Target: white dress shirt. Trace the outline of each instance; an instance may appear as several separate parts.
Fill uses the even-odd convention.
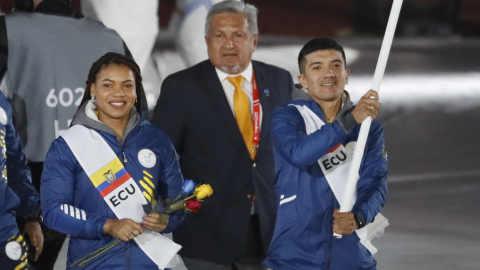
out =
[[[251,62],[244,71],[239,74],[232,75],[224,72],[215,67],[217,74],[219,79],[221,83],[227,99],[233,114],[235,115],[234,108],[234,98],[235,86],[226,78],[230,77],[243,76],[244,80],[242,84],[242,88],[246,94],[249,100],[250,108],[251,115],[253,115],[253,106],[252,102],[253,98],[253,89],[252,85],[253,71],[253,67]],[[261,128],[263,113],[261,103],[260,106],[260,126]],[[257,83],[258,86],[258,80]]]

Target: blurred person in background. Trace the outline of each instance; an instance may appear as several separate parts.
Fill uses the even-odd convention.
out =
[[[204,38],[204,28],[208,11],[213,5],[224,0],[176,0],[176,8],[173,13],[169,23],[169,31],[173,34],[175,45],[181,56],[185,62],[186,66],[189,67],[207,59],[208,59],[207,48]]]
[[[144,79],[144,85],[149,108],[153,110],[159,95],[158,81],[165,77],[169,74],[161,74],[160,70],[152,57],[152,53],[159,31],[159,20],[158,16],[159,0],[153,0],[133,1],[129,0],[81,0],[82,13],[86,16],[102,21],[107,27],[117,31],[126,43],[134,58],[141,68]],[[177,50],[183,61],[180,66],[190,67],[208,58],[203,30],[207,13],[211,6],[223,0],[177,0],[169,25],[169,31],[173,38]],[[155,78],[150,75],[159,76]]]
[[[122,0],[81,0],[81,8],[84,15],[102,22],[106,27],[114,30],[120,35],[127,45],[133,57],[143,73],[145,69],[153,48],[159,31],[158,10],[159,0],[144,0],[140,1]]]
[[[81,0],[81,8],[84,15],[103,22],[107,27],[116,30],[126,43],[136,61],[139,65],[143,72],[149,59],[159,31],[158,4],[158,0],[131,1],[129,0]],[[172,35],[174,39],[176,47],[187,67],[192,66],[204,60],[208,59],[203,31],[208,10],[215,4],[224,0],[176,0],[175,7],[169,23],[169,31]]]
[[[152,110],[158,97],[159,72],[152,57],[152,53],[159,31],[159,20],[158,16],[159,0],[143,0],[139,1],[125,0],[81,0],[81,6],[82,14],[90,18],[101,21],[106,27],[114,30],[120,35],[127,45],[132,55],[142,72],[144,90],[146,95],[148,108]]]
[[[39,190],[44,158],[52,141],[68,128],[83,96],[85,81],[84,75],[94,61],[107,52],[117,52],[123,54],[129,54],[127,47],[121,38],[116,32],[105,27],[102,23],[86,18],[81,14],[72,10],[68,0],[16,0],[16,12],[0,17],[0,88],[10,102],[13,110],[13,122],[24,146],[28,164],[31,169],[33,185]],[[34,266],[38,269],[52,269],[65,236],[48,230],[44,226],[45,242],[44,251]],[[140,99],[146,99],[143,93]]]

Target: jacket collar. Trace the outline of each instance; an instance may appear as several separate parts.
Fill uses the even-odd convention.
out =
[[[340,110],[334,120],[337,120],[353,107],[353,103],[351,102],[349,93],[345,90],[344,91],[342,97],[342,106]]]
[[[135,127],[141,123],[142,117],[135,108],[135,106],[131,108],[129,121],[124,131],[123,140],[117,135],[115,131],[103,123],[99,121],[99,120],[96,114],[97,103],[96,100],[89,100],[88,102],[80,107],[75,114],[71,126],[76,125],[82,125],[88,128],[97,130],[102,131],[111,135],[115,137],[120,144],[123,145],[125,139],[128,135]]]
[[[344,91],[342,95],[342,106],[333,121],[337,120],[341,117],[346,113],[352,109],[353,105],[353,103],[351,102],[349,93],[345,90]],[[307,103],[314,113],[321,117],[321,118],[325,123],[326,121],[325,116],[319,104],[312,99],[308,100],[302,100],[302,101]]]

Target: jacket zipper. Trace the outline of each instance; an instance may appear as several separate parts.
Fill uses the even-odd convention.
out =
[[[329,241],[329,246],[327,258],[327,270],[331,269],[330,268],[331,252],[333,236],[333,221],[332,214],[333,216],[332,206],[334,202],[333,199],[333,192],[330,188],[330,212],[330,217],[331,223],[330,221],[331,227],[331,229]]]
[[[124,139],[122,143],[121,144],[119,143],[121,147],[121,149],[123,156],[123,162],[124,164],[128,162],[124,149],[124,144],[127,139],[134,130],[137,129],[138,126],[134,127]]]
[[[130,242],[129,244],[130,240],[127,244],[127,269],[130,270]]]

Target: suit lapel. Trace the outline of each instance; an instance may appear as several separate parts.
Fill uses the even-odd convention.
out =
[[[213,108],[215,108],[217,116],[221,122],[223,128],[225,126],[226,131],[234,141],[239,141],[243,142],[243,138],[240,132],[224,91],[214,67],[209,60],[207,60],[203,69],[203,77],[205,80],[205,87],[202,88],[205,92],[212,104]]]
[[[269,135],[269,121],[273,108],[273,98],[270,96],[273,94],[271,89],[268,89],[269,81],[268,75],[265,73],[265,69],[256,61],[252,61],[253,67],[257,82],[258,86],[260,102],[262,107],[262,123],[260,137],[259,147],[258,152],[262,151],[267,140]]]

